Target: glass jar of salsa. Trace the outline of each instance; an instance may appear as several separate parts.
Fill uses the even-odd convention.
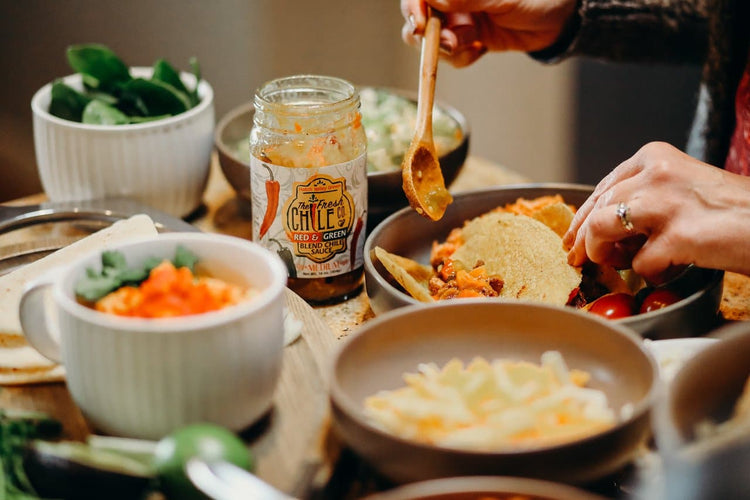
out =
[[[267,83],[256,92],[254,122],[250,137],[250,168],[253,223],[252,240],[278,253],[287,265],[289,272],[288,287],[312,304],[323,304],[345,300],[362,290],[363,258],[367,208],[367,140],[361,121],[359,94],[354,86],[345,80],[324,76],[302,75],[278,79]]]

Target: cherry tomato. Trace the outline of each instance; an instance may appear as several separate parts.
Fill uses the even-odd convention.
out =
[[[644,298],[640,308],[640,313],[644,313],[660,309],[680,301],[682,297],[672,290],[665,288],[656,288]]]
[[[610,293],[602,296],[590,304],[587,309],[591,312],[609,319],[616,319],[630,316],[635,313],[635,300],[633,296],[627,293],[619,292],[621,293]]]

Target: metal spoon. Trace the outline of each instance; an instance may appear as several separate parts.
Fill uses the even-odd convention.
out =
[[[230,463],[221,461],[207,462],[199,458],[190,458],[185,467],[186,473],[193,484],[202,492],[215,500],[245,500],[249,499],[266,500],[295,500],[294,498],[276,489],[253,474]]]
[[[448,204],[452,203],[452,197],[446,188],[433,140],[432,117],[441,25],[441,21],[428,6],[426,28],[422,43],[420,79],[418,97],[416,130],[410,146],[405,155],[402,164],[403,189],[412,207],[420,214],[433,220],[439,220],[443,215]]]

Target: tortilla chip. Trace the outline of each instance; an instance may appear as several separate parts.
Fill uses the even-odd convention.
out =
[[[575,214],[568,204],[560,202],[545,206],[533,212],[531,216],[553,230],[556,234],[562,238],[567,231],[572,221]]]
[[[377,258],[396,280],[411,296],[420,301],[425,302],[434,302],[429,290],[429,280],[434,276],[434,272],[430,266],[426,266],[407,258],[387,252],[382,247],[375,247],[374,252]]]
[[[499,296],[504,297],[562,305],[567,304],[571,292],[582,282],[580,269],[570,266],[567,261],[567,253],[563,247],[561,238],[551,229],[531,217],[495,211],[480,216],[468,222],[463,229],[464,244],[451,255],[457,268],[470,270],[483,262],[488,275],[499,277],[505,283]]]

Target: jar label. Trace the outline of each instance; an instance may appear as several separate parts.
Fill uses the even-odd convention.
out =
[[[323,167],[297,168],[274,165],[252,157],[250,170],[252,203],[252,239],[265,247],[278,252],[288,267],[290,278],[319,278],[347,273],[363,265],[364,229],[366,222],[367,190],[366,153],[351,161]]]

